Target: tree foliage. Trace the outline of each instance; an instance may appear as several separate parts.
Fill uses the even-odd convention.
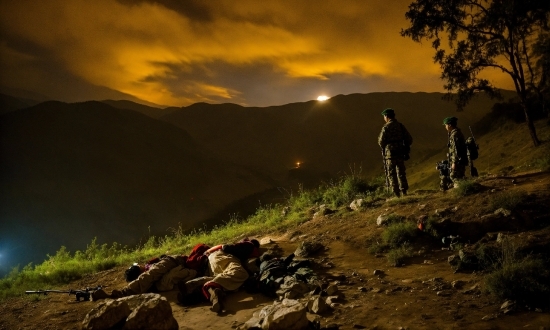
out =
[[[457,93],[456,103],[460,111],[477,92],[484,91],[493,96],[499,96],[498,88],[488,80],[479,76],[480,72],[489,68],[496,69],[509,76],[512,80],[524,111],[534,145],[540,144],[529,112],[530,98],[538,98],[542,105],[546,104],[549,97],[550,39],[549,35],[550,1],[546,0],[418,0],[410,4],[406,17],[411,23],[409,27],[401,31],[401,36],[410,37],[413,41],[431,40],[435,50],[434,61],[440,65],[442,70],[442,78],[445,82],[444,88],[450,93]]]

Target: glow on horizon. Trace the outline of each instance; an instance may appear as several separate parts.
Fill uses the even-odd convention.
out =
[[[329,98],[329,97],[325,95],[320,95],[322,96],[318,96],[317,99],[317,100],[322,102],[328,100]]]

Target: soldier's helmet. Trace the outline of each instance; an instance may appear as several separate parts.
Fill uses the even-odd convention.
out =
[[[381,114],[384,116],[386,116],[391,117],[395,115],[395,113],[393,109],[392,108],[388,108],[384,110]]]

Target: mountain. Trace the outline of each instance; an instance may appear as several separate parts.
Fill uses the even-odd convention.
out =
[[[169,228],[177,228],[179,222],[183,229],[202,227],[207,220],[229,203],[271,187],[272,183],[267,179],[234,164],[218,161],[202,151],[185,131],[165,122],[158,121],[134,111],[117,109],[100,102],[89,102],[70,104],[54,101],[48,101],[32,107],[0,115],[1,152],[0,175],[0,235],[3,247],[13,248],[11,255],[17,255],[20,263],[42,260],[47,253],[53,253],[62,245],[72,250],[81,249],[95,237],[101,242],[117,242],[123,244],[135,244],[148,235],[164,235]]]
[[[163,109],[138,103],[133,102],[128,100],[104,100],[100,101],[107,104],[115,108],[122,109],[126,109],[136,111],[152,118],[158,119],[162,116],[170,113],[178,108],[171,107]]]
[[[414,140],[412,147],[410,163],[414,163],[441,150],[447,143],[447,134],[441,124],[443,118],[452,115],[457,116],[462,127],[472,125],[490,111],[495,101],[483,95],[476,96],[463,112],[457,113],[452,103],[443,99],[443,93],[421,93],[393,92],[361,94],[338,95],[324,102],[314,101],[262,108],[241,106],[233,104],[215,104],[197,103],[165,115],[159,118],[186,130],[195,141],[215,156],[248,166],[257,170],[266,171],[275,178],[285,179],[289,170],[299,161],[305,169],[318,173],[327,173],[333,176],[362,167],[363,174],[373,174],[381,171],[381,155],[376,139],[384,123],[380,112],[388,107],[395,108],[397,119],[406,125]]]
[[[41,102],[31,99],[14,97],[9,95],[3,94],[0,93],[0,115],[3,114],[21,109],[36,105]]]

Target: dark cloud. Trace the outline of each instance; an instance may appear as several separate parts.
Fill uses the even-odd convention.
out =
[[[162,6],[166,8],[174,11],[192,20],[201,21],[211,21],[213,17],[212,13],[207,5],[205,1],[195,0],[187,0],[183,1],[179,0],[117,0],[121,4],[133,6],[138,5],[145,3],[153,4]]]

